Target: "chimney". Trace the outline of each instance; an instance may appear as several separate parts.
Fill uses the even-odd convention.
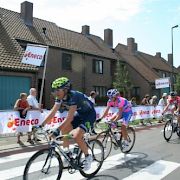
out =
[[[113,31],[110,29],[105,29],[104,32],[104,42],[111,48],[113,48]]]
[[[23,1],[25,2],[21,3],[21,11],[20,16],[22,20],[23,18],[24,23],[28,26],[33,26],[33,3],[27,1]]]
[[[89,35],[90,33],[90,27],[88,25],[84,25],[83,27],[82,25],[82,34],[85,35]]]
[[[155,54],[156,57],[161,58],[161,52],[156,52],[156,56]]]
[[[135,53],[137,51],[138,47],[137,43],[135,43],[135,39],[131,37],[132,38],[128,38],[127,41],[128,51],[131,53]]]
[[[172,54],[168,54],[168,63],[171,67],[173,64],[173,59]]]

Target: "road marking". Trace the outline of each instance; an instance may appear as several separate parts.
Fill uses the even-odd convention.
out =
[[[103,165],[100,170],[100,172],[108,169],[120,164],[122,164],[127,161],[134,158],[138,157],[138,155],[134,155],[128,154],[127,155],[122,153],[116,155],[108,157],[106,161],[104,161]],[[18,167],[12,168],[1,171],[0,172],[0,179],[6,180],[12,178],[19,177],[17,176],[22,176],[24,171],[25,166],[20,166]],[[42,166],[41,162],[36,162],[38,163],[34,163],[33,169],[31,169],[31,172],[35,172],[39,170]],[[72,175],[70,174],[66,171],[64,171],[61,179],[66,179],[72,178]],[[73,178],[76,177],[75,179],[77,179],[77,178],[81,179],[83,178],[81,174],[79,172],[75,172],[77,173],[73,174]],[[45,179],[55,179],[53,178],[58,176],[49,176],[49,177]],[[53,166],[55,166],[58,164],[55,162],[53,162]],[[41,167],[40,165],[41,163]]]
[[[18,154],[11,155],[9,156],[1,157],[0,160],[0,164],[9,162],[23,159],[29,158],[37,151],[32,151],[34,152],[29,152]]]
[[[123,179],[124,180],[145,180],[143,179],[150,180],[159,180],[163,178],[176,169],[180,166],[180,164],[178,163],[168,161],[160,160],[158,161],[157,161],[151,165],[147,167],[142,169],[135,173]]]
[[[139,155],[125,154],[122,153],[118,154],[108,157],[104,162],[99,172],[101,172],[114,167],[115,166],[120,165],[131,159],[139,157],[137,156]],[[79,179],[83,179],[83,177],[78,171],[72,175],[73,174],[69,174],[67,171],[65,171],[62,173],[61,180],[65,180],[70,179],[72,178],[77,180]],[[51,180],[56,178],[58,176],[48,176],[50,177],[43,179],[46,180]]]

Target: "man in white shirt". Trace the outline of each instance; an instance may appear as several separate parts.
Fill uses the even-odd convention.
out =
[[[40,110],[38,111],[43,112],[43,110],[41,109],[39,104],[36,98],[37,94],[37,92],[35,88],[31,88],[29,91],[29,95],[30,94],[27,98],[28,103],[30,106],[32,111],[33,110]],[[32,132],[28,132],[28,138],[27,142],[33,143],[31,139],[31,136]],[[38,139],[37,140],[38,142]]]
[[[87,98],[95,105],[95,103],[96,105],[95,100],[97,93],[95,91],[91,91],[90,94],[91,95]]]

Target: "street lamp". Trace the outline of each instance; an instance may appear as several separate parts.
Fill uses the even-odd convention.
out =
[[[174,71],[173,66],[174,62],[173,64],[174,61],[173,56],[173,30],[174,28],[178,28],[178,25],[176,25],[171,28],[171,33],[172,47],[172,62],[171,67],[172,65],[171,69],[172,67],[171,72],[171,91],[175,90],[174,89],[174,85],[173,72]]]

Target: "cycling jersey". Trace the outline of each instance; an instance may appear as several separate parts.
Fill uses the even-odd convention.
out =
[[[170,105],[175,105],[177,108],[180,104],[180,97],[178,96],[176,98],[172,98],[170,97],[169,96],[168,101]]]
[[[124,98],[119,96],[120,97],[117,97],[115,101],[113,101],[109,99],[108,103],[107,101],[107,106],[110,107],[122,108],[123,109],[122,112],[122,118],[123,122],[122,123],[126,126],[127,126],[131,118],[132,114],[132,110],[131,106],[132,107],[130,103],[127,99]]]
[[[55,102],[57,104],[61,104],[61,106],[68,110],[70,106],[75,105],[77,105],[77,111],[79,114],[83,114],[88,112],[92,110],[93,109],[94,109],[93,103],[90,101],[86,95],[78,91],[74,91],[72,90],[67,94],[67,98],[62,100],[56,99]]]
[[[96,114],[93,103],[90,101],[86,95],[78,91],[74,91],[72,90],[67,94],[67,98],[62,100],[56,99],[55,102],[56,104],[60,104],[61,105],[60,110],[61,112],[61,108],[66,109],[64,110],[69,110],[70,106],[76,105],[77,107],[77,112],[74,116],[74,118],[72,122],[71,123],[74,129],[78,127],[82,128],[83,130],[87,132],[88,131],[87,127],[87,123],[90,123],[90,127],[93,128],[93,124],[96,118]]]
[[[133,111],[131,109],[131,105],[129,101],[128,100],[124,98],[119,96],[120,97],[117,97],[115,101],[112,101],[110,98],[108,102],[107,101],[107,105],[108,107],[112,107],[123,108],[123,111],[121,112],[126,112]]]

